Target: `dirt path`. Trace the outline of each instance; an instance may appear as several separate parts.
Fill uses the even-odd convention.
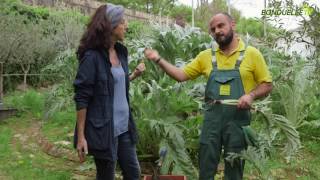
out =
[[[41,156],[45,162],[39,166],[42,168],[48,169],[56,171],[61,171],[72,172],[72,179],[87,180],[95,179],[95,173],[93,169],[85,170],[81,170],[81,165],[78,161],[77,156],[74,151],[52,143],[41,133],[42,122],[38,120],[30,120],[27,124],[23,125],[15,126],[14,124],[10,125],[14,131],[13,133],[12,144],[13,153],[19,156],[23,153],[28,153],[31,158],[33,158],[36,156]],[[2,179],[1,176],[1,171],[0,174],[0,180]],[[44,163],[45,167],[42,167]]]

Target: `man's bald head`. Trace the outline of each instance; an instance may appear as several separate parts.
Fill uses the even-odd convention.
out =
[[[219,14],[215,14],[211,19],[209,25],[210,33],[214,38],[219,45],[220,47],[224,47],[230,44],[233,39],[234,35],[235,27],[235,22],[231,16],[227,13],[217,13]]]
[[[211,20],[210,18],[210,23],[208,24],[211,24],[213,20],[218,18],[221,19],[219,18],[224,18],[230,22],[230,23],[233,22],[234,22],[234,21],[233,17],[229,14],[225,12],[220,12],[222,13],[218,13],[212,16]]]

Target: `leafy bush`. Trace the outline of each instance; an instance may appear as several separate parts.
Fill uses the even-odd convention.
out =
[[[41,118],[44,111],[44,105],[45,97],[43,93],[38,92],[34,90],[29,90],[25,92],[15,92],[6,96],[5,100],[4,98],[4,103],[8,106],[10,106],[17,109],[22,112],[26,112],[30,113],[34,116],[38,118]]]
[[[73,81],[76,75],[76,71],[78,66],[78,61],[75,54],[75,51],[68,49],[67,51],[61,52],[53,62],[53,63],[45,67],[42,71],[46,73],[57,74],[52,80],[56,83],[49,92],[45,102],[45,120],[51,116],[56,112],[58,112],[63,109],[74,106],[73,99]]]
[[[137,145],[139,154],[152,154],[156,157],[160,147],[166,147],[168,150],[168,155],[166,158],[164,165],[161,172],[165,174],[171,173],[178,174],[187,174],[191,179],[195,179],[197,171],[193,164],[186,146],[188,140],[184,137],[196,127],[189,127],[183,123],[186,118],[191,115],[192,111],[197,111],[198,107],[197,103],[187,94],[186,88],[182,85],[177,84],[174,86],[170,86],[164,89],[159,84],[154,81],[150,85],[144,81],[142,80],[136,84],[133,84],[130,92],[131,98],[131,103],[135,119],[137,119],[140,140],[138,146]],[[145,101],[149,103],[141,103],[141,101]]]
[[[34,7],[22,4],[20,1],[7,0],[5,1],[1,1],[1,6],[0,11],[3,16],[0,22],[1,29],[0,30],[0,46],[1,50],[0,55],[0,61],[5,62],[4,74],[21,73],[25,74],[25,77],[18,76],[6,77],[4,80],[4,84],[5,90],[14,89],[23,79],[26,84],[26,79],[28,78],[28,83],[36,87],[50,84],[47,80],[50,75],[46,75],[42,77],[37,76],[27,76],[31,73],[39,74],[41,69],[52,62],[60,51],[64,51],[66,49],[73,49],[77,47],[86,22],[88,21],[88,17],[82,15],[76,11],[49,11],[49,9],[41,7]]]
[[[126,42],[131,41],[135,39],[138,39],[148,33],[149,30],[150,32],[150,28],[144,23],[140,21],[139,21],[131,20],[133,21],[129,21],[128,26],[128,30],[126,34]]]

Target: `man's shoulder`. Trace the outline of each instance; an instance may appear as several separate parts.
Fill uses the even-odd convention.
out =
[[[209,62],[211,62],[212,53],[210,52],[212,51],[210,47],[209,49],[206,49],[198,53],[198,54],[194,60],[193,58],[193,61],[197,61],[198,63],[205,64]]]
[[[202,51],[198,54],[198,57],[201,58],[211,57],[212,55],[212,49],[210,48],[208,49],[206,49]]]
[[[248,45],[246,48],[246,53],[253,55],[257,55],[261,54],[260,50],[254,47],[255,46]]]
[[[212,50],[213,49],[210,48],[206,49],[200,52],[200,53],[209,54],[211,55]]]

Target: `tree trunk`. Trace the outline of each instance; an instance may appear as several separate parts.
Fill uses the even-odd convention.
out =
[[[147,10],[147,13],[151,13],[149,11],[149,2],[150,4],[149,0],[147,0],[146,6],[147,4],[146,8]]]
[[[2,102],[3,96],[3,62],[0,62],[0,104]]]
[[[21,67],[23,71],[24,75],[23,87],[23,91],[26,91],[27,87],[27,76],[30,69],[30,64],[26,64],[26,66],[25,68],[23,64],[21,64]]]
[[[24,76],[23,87],[23,91],[26,91],[27,87],[27,74],[29,73],[24,72]]]

